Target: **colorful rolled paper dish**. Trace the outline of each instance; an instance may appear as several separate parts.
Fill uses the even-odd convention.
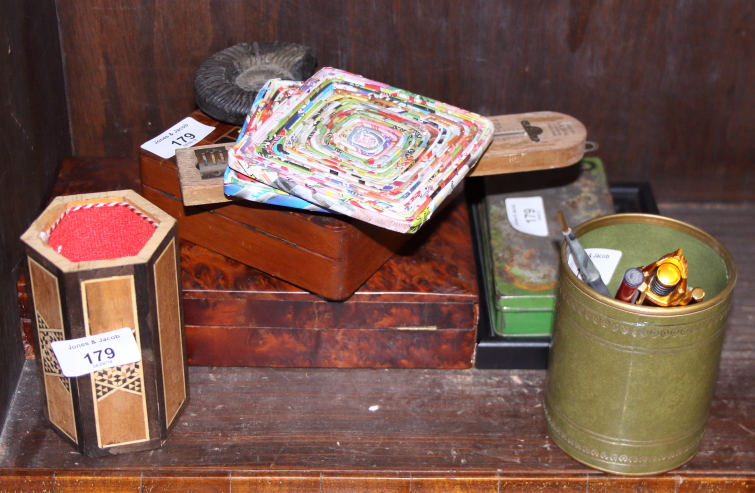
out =
[[[288,81],[272,80],[260,91],[239,140],[232,151],[231,169],[254,180],[291,194],[320,207],[398,232],[413,233],[419,229],[474,166],[492,139],[494,125],[482,116],[337,69],[324,68],[302,84]]]

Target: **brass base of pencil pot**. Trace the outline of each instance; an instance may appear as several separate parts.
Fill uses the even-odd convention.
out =
[[[702,442],[718,369],[725,327],[736,277],[736,269],[732,256],[721,243],[699,229],[676,220],[644,214],[618,214],[587,221],[573,230],[586,249],[601,248],[621,251],[621,258],[608,287],[611,293],[615,293],[627,268],[648,264],[667,252],[682,248],[689,261],[690,284],[703,287],[707,294],[705,301],[681,307],[651,307],[622,302],[599,294],[577,277],[567,264],[568,250],[562,245],[553,336],[546,385],[544,409],[549,435],[560,448],[577,460],[598,470],[629,475],[651,475],[674,469],[691,459],[699,449]]]

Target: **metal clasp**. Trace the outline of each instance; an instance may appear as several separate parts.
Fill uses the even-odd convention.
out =
[[[225,146],[216,147],[194,150],[197,161],[196,166],[200,173],[201,179],[208,179],[223,176],[228,162],[228,154]]]

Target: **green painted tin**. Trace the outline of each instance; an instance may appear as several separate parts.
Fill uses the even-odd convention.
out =
[[[704,433],[718,369],[726,321],[736,280],[736,269],[732,256],[723,245],[705,232],[682,222],[659,216],[640,214],[617,214],[588,221],[573,229],[585,248],[608,248],[622,251],[622,258],[608,287],[615,294],[625,269],[652,263],[666,253],[682,248],[689,263],[689,286],[701,286],[707,293],[703,302],[682,307],[665,308],[631,305],[598,294],[578,278],[566,264],[567,246],[561,246],[554,329],[547,376],[544,409],[549,434],[559,447],[578,461],[600,470],[629,475],[645,475],[665,472],[683,464],[698,452]]]
[[[510,175],[485,176],[485,198],[481,204],[480,224],[482,236],[487,300],[491,311],[493,330],[500,336],[536,336],[549,337],[552,330],[558,267],[558,246],[562,238],[556,211],[562,210],[569,224],[577,224],[596,217],[615,213],[602,161],[597,158],[583,158],[579,163],[565,168],[519,173],[514,180]],[[524,197],[540,197],[543,203],[548,232],[547,236],[536,236],[516,230],[509,221],[505,201]]]

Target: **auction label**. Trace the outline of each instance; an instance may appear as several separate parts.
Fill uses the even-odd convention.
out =
[[[606,285],[610,283],[616,268],[622,256],[622,252],[617,250],[598,248],[586,248],[585,251],[590,258],[600,274],[601,278]],[[582,275],[579,271],[572,255],[569,252],[568,260],[568,264],[572,271],[582,279]]]
[[[190,147],[195,145],[212,132],[216,128],[211,126],[205,125],[190,117],[189,116],[158,136],[142,144],[141,148],[158,155],[164,159],[175,156],[175,149]]]
[[[544,237],[548,237],[548,230],[543,201],[539,195],[534,197],[506,198],[505,203],[508,219],[513,228],[520,232],[532,235]]]
[[[51,347],[65,377],[78,377],[99,370],[137,362],[141,360],[141,354],[132,332],[128,327],[83,338],[51,342]]]

